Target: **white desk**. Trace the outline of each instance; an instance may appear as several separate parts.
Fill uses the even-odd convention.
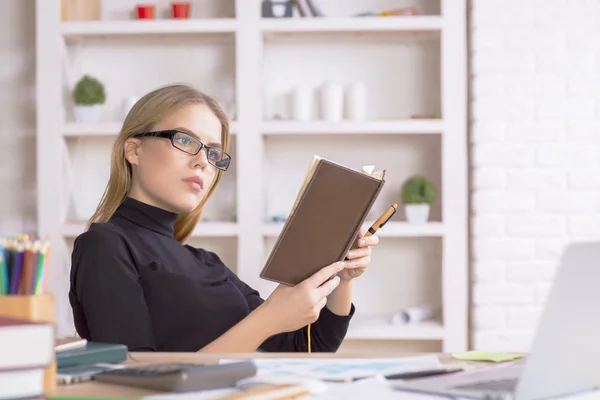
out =
[[[123,364],[146,364],[172,362],[216,363],[224,359],[288,358],[318,357],[327,358],[383,358],[380,354],[371,356],[367,354],[314,354],[263,353],[241,354],[219,354],[179,353],[130,353],[130,359]],[[418,400],[439,400],[441,397],[399,391],[395,390],[386,383],[373,379],[346,384],[340,383],[327,383],[327,390],[321,394],[310,397],[321,399],[376,399],[380,400],[395,399]],[[76,385],[58,386],[55,396],[89,396],[109,398],[113,397],[126,398],[136,398],[151,397],[155,399],[171,399],[193,400],[214,399],[215,395],[210,393],[200,396],[196,393],[193,397],[180,394],[169,394],[123,386],[105,384],[97,382],[90,382]],[[436,354],[443,365],[452,365],[459,364],[471,368],[476,368],[489,364],[478,362],[461,362],[446,354]],[[565,400],[600,400],[600,391],[565,398]],[[389,357],[397,357],[421,355],[424,354],[402,353],[385,355]]]

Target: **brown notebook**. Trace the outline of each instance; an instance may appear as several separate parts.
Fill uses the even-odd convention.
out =
[[[373,174],[367,171],[358,171],[325,159],[315,156],[292,209],[260,275],[264,279],[293,286],[309,277],[325,266],[344,259],[356,238],[360,229],[379,194],[384,184],[384,171]]]

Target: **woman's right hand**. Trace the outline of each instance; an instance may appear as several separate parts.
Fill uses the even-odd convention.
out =
[[[318,318],[321,310],[326,305],[327,297],[340,283],[340,278],[336,275],[344,268],[345,262],[341,261],[332,264],[323,268],[316,273],[299,284],[293,287],[281,284],[276,288],[263,305],[268,311],[269,319],[275,323],[278,332],[287,332],[296,330],[315,322]]]

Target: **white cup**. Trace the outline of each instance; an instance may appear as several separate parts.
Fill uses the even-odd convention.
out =
[[[140,97],[135,96],[125,97],[123,104],[123,118],[125,118],[131,109],[140,98]]]
[[[307,121],[311,119],[312,103],[312,98],[313,92],[311,88],[307,87],[295,87],[292,92],[292,116],[294,120],[303,121]]]
[[[321,118],[327,121],[338,121],[342,120],[344,107],[343,102],[344,94],[342,85],[337,83],[330,82],[323,85],[321,88],[320,94]]]
[[[366,91],[367,93],[366,85],[362,82],[356,82],[349,85],[346,92],[346,110],[347,118],[351,120],[364,120],[366,117]]]

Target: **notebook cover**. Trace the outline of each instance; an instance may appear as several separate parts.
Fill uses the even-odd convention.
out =
[[[301,193],[274,246],[260,275],[264,279],[293,286],[309,277],[324,267],[345,258],[369,212],[384,184],[383,180],[321,158],[317,163],[314,173]]]
[[[85,347],[59,352],[55,355],[57,364],[57,368],[61,368],[75,366],[88,365],[100,363],[106,363],[110,364],[114,363],[118,363],[126,360],[128,351],[125,345],[105,343],[95,342],[88,342]]]

